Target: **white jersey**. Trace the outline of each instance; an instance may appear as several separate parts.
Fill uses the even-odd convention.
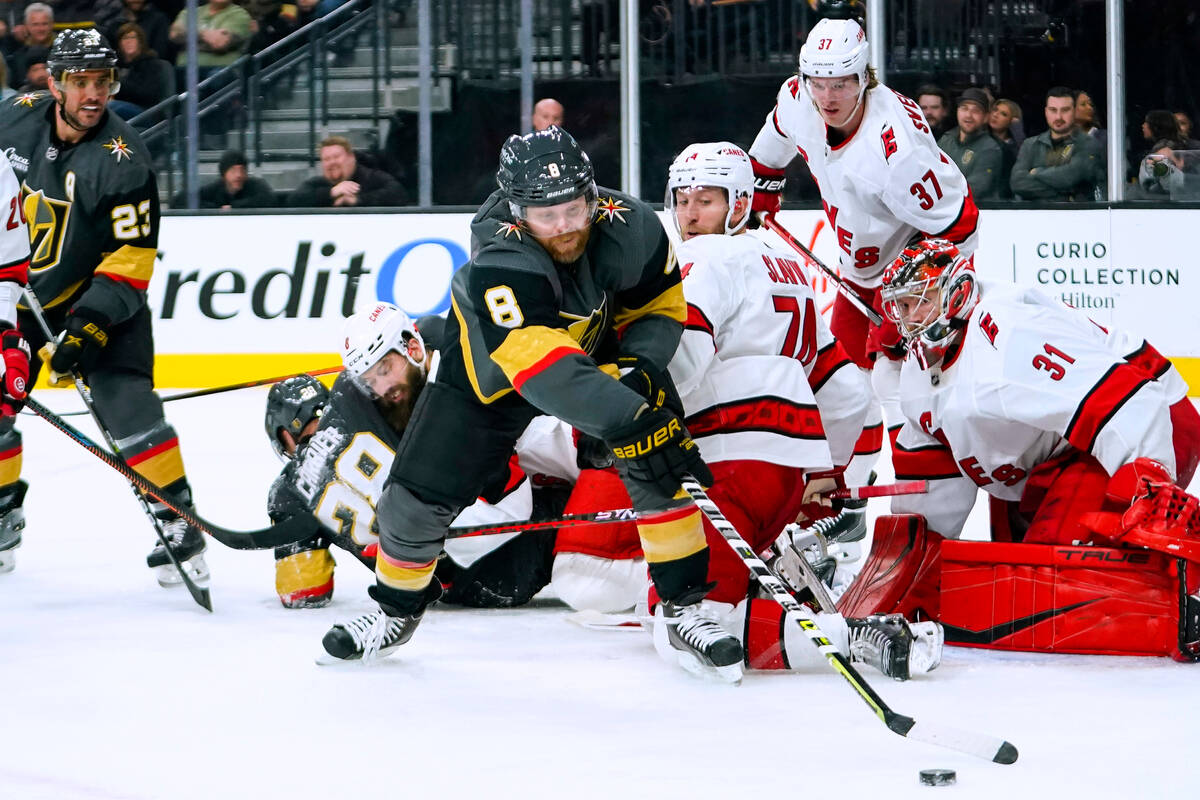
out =
[[[840,250],[840,275],[863,287],[879,287],[882,273],[914,235],[939,236],[954,242],[965,256],[971,256],[977,245],[978,210],[961,171],[939,148],[917,103],[880,84],[864,93],[865,113],[857,129],[848,139],[835,146],[828,145],[827,128],[797,76],[785,82],[777,95],[777,103],[750,149],[750,156],[766,166],[784,169],[798,153],[804,158],[819,188],[827,216]]]
[[[892,512],[925,515],[930,527],[945,536],[958,537],[979,488],[1004,501],[1020,500],[1030,471],[1050,459],[1068,452],[1090,452],[1110,474],[1140,456],[1155,459],[1175,475],[1175,460],[1169,406],[1186,396],[1187,386],[1177,371],[1145,341],[1118,330],[1105,331],[1080,312],[1036,290],[1009,285],[982,284],[982,297],[964,332],[960,351],[943,368],[937,382],[912,356],[904,362],[901,375],[903,423],[894,456],[897,479],[930,478],[929,493],[894,498]]]
[[[860,433],[870,399],[870,387],[831,334],[818,309],[804,269],[793,254],[776,250],[750,234],[696,236],[676,249],[687,307],[685,329],[669,370],[684,403],[686,424],[706,461],[757,460],[815,471],[847,464]]]
[[[0,323],[6,323],[10,327],[16,327],[16,305],[20,297],[21,287],[28,279],[27,274],[30,257],[30,240],[18,181],[7,158],[0,158],[0,232]]]

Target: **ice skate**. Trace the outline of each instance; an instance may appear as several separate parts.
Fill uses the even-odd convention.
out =
[[[351,620],[335,624],[324,636],[322,642],[325,653],[317,658],[317,663],[324,665],[359,660],[368,662],[385,657],[411,639],[423,616],[424,610],[412,615],[393,617],[380,610],[361,615]]]
[[[726,631],[717,620],[717,611],[701,601],[708,586],[672,602],[661,602],[655,612],[654,636],[656,651],[669,660],[673,658],[689,672],[704,676],[713,676],[730,683],[740,682],[742,675],[743,648],[737,638]]]
[[[28,485],[23,481],[18,481],[14,486],[9,497],[0,500],[0,574],[11,572],[15,567],[15,551],[21,543],[21,532],[26,525],[23,510],[23,501]]]
[[[871,665],[885,675],[899,681],[907,680],[914,674],[922,674],[933,670],[940,664],[944,635],[942,627],[938,622],[908,622],[899,614],[873,615],[861,619],[846,618],[849,635],[851,660]]]
[[[202,534],[183,519],[178,517],[162,524],[163,537],[170,545],[171,551],[194,583],[201,584],[208,582],[210,574],[203,555],[206,545]],[[163,587],[170,588],[182,585],[183,581],[160,540],[147,557],[147,564],[154,570],[157,581]]]

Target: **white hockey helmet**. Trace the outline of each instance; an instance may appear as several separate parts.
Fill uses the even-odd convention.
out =
[[[421,366],[422,362],[414,359],[409,350],[409,344],[414,340],[419,344],[423,359],[426,351],[425,344],[411,318],[401,309],[391,303],[379,302],[366,310],[355,314],[347,320],[344,330],[342,361],[347,373],[353,378],[358,378],[392,350],[404,355],[413,365]]]
[[[862,27],[854,19],[833,19],[825,18],[817,22],[808,35],[799,55],[799,72],[802,78],[815,77],[832,78],[856,75],[864,87],[867,81],[868,55],[868,44]]]
[[[754,176],[750,158],[744,150],[727,141],[704,143],[694,143],[683,150],[670,165],[665,205],[678,232],[680,225],[675,214],[676,190],[688,190],[704,187],[725,188],[729,208],[725,221],[725,234],[731,234],[740,231],[749,221],[749,206],[754,192]],[[743,197],[748,201],[742,218],[736,225],[732,224],[735,202]]]

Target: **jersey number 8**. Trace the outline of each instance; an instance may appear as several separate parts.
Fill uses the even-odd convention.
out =
[[[524,318],[511,288],[505,285],[489,288],[484,294],[484,298],[493,320],[499,326],[509,328],[517,328],[523,324]]]

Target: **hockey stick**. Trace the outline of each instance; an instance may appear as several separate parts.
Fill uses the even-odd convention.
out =
[[[308,371],[210,388],[185,392],[161,398],[164,403],[178,400],[195,398],[242,389],[274,384],[286,380],[303,375],[315,376],[343,372],[344,366],[333,366]],[[63,412],[59,416],[64,417],[81,416],[90,413],[86,410]]]
[[[797,239],[770,214],[761,211],[756,214],[761,225],[773,232],[799,253],[813,266],[817,268],[835,283],[839,292],[844,296],[865,316],[876,326],[882,325],[884,321],[880,314],[870,307],[862,297],[842,279],[840,275],[822,262],[810,249]]]
[[[781,581],[762,561],[715,505],[698,482],[688,475],[681,484],[708,519],[750,570],[755,579],[796,622],[829,663],[854,689],[891,731],[905,737],[963,752],[1001,764],[1012,764],[1017,760],[1018,751],[1011,743],[993,736],[941,726],[919,723],[914,719],[893,711],[865,680],[850,662],[823,633],[815,622],[804,615],[801,606]]]
[[[621,522],[625,521],[634,522],[639,518],[632,508],[574,514],[567,514],[544,520],[526,520],[507,523],[493,523],[481,525],[452,527],[448,529],[447,538],[459,538],[483,535],[527,531],[585,524]],[[872,485],[839,489],[829,492],[826,496],[838,499],[865,499],[888,496],[926,493],[929,484],[924,480],[913,480],[884,485]]]
[[[296,515],[264,529],[245,531],[230,530],[206,520],[193,512],[170,493],[150,481],[129,467],[125,462],[94,442],[30,396],[25,402],[34,412],[125,477],[128,481],[147,495],[161,502],[191,524],[231,549],[244,550],[269,549],[303,540],[312,535],[315,519],[306,514]]]
[[[213,611],[210,592],[207,587],[200,587],[187,572],[171,548],[163,531],[162,522],[154,513],[145,495],[132,485],[130,487],[150,522],[172,565],[177,571],[189,594],[197,604],[211,613]],[[78,371],[71,371],[73,382],[93,421],[104,437],[115,457],[124,461],[113,437],[101,420],[93,402],[90,389],[86,384]],[[54,340],[54,336],[45,318],[43,308],[30,286],[26,285],[24,291],[31,311],[47,340],[47,346],[51,346]],[[47,362],[47,367],[53,377],[53,371]]]

